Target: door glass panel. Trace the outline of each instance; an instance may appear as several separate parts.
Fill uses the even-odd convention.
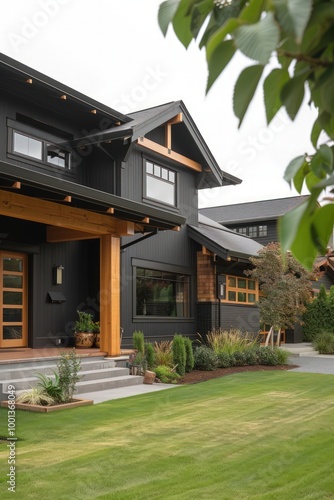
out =
[[[19,258],[13,258],[7,257],[3,259],[3,270],[6,271],[19,272],[23,272],[23,260]]]
[[[10,305],[22,305],[23,303],[23,296],[22,292],[14,292],[4,291],[3,294],[3,304]]]
[[[22,322],[22,309],[10,308],[4,308],[3,311],[3,321],[6,322]]]
[[[246,289],[246,279],[239,278],[238,281],[238,287],[244,289]]]
[[[20,326],[3,326],[3,339],[6,340],[13,340],[22,339],[22,327]]]
[[[22,288],[23,286],[23,278],[22,276],[14,275],[4,275],[3,278],[3,287],[8,288]]]

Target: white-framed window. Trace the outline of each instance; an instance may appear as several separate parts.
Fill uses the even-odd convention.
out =
[[[258,236],[258,227],[256,226],[251,226],[249,227],[249,231],[248,233],[249,237],[254,238]]]
[[[144,196],[147,198],[152,199],[161,203],[176,206],[176,183],[177,177],[176,172],[170,169],[146,160],[145,165],[145,189]]]
[[[259,226],[259,232],[258,236],[260,237],[264,237],[267,236],[267,225],[261,225],[263,226]]]

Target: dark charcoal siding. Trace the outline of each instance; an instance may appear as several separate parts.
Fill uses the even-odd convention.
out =
[[[130,247],[121,253],[121,325],[123,329],[122,348],[132,348],[132,335],[135,330],[142,330],[146,340],[151,342],[166,339],[172,340],[175,333],[179,333],[195,339],[196,333],[195,305],[196,291],[196,252],[193,243],[187,236],[186,228],[180,232],[164,231]],[[175,271],[178,272],[178,266],[186,271],[191,277],[191,297],[190,301],[191,317],[186,319],[168,318],[155,319],[143,318],[134,318],[133,289],[134,285],[132,259],[144,260],[160,265],[168,265],[175,266]],[[123,245],[131,240],[123,237]]]
[[[187,222],[190,224],[197,224],[198,216],[198,198],[195,184],[196,182],[196,177],[191,169],[177,165],[162,157],[142,148],[134,146],[133,153],[127,162],[123,162],[121,175],[122,177],[122,190],[121,195],[125,198],[151,205],[169,211],[174,211],[188,218]],[[178,174],[177,179],[177,207],[172,207],[150,200],[144,199],[143,180],[143,167],[145,159],[167,167],[172,169]]]
[[[209,332],[215,329],[220,328],[227,330],[233,328],[237,328],[245,332],[257,334],[260,329],[258,308],[251,306],[232,305],[223,303],[202,302],[197,304],[198,331],[202,337],[204,336]]]
[[[252,223],[246,222],[248,223],[234,224],[228,224],[225,226],[233,230],[243,228],[247,228],[247,236],[249,231],[249,227],[264,225],[267,225],[267,236],[263,237],[251,237],[252,239],[265,246],[269,243],[278,241],[277,228],[277,221],[273,220],[269,221],[264,221],[262,222],[256,221]]]

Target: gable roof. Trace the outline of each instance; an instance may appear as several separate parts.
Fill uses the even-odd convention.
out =
[[[305,195],[306,196],[298,196],[267,200],[257,201],[231,205],[225,205],[208,208],[204,208],[198,209],[200,213],[222,224],[230,224],[245,223],[254,221],[275,220],[289,211],[303,203],[309,196]]]
[[[169,121],[177,115],[182,113],[182,124],[193,141],[194,145],[194,149],[200,157],[203,164],[204,179],[201,185],[201,189],[206,188],[217,187],[225,185],[235,185],[241,183],[241,179],[221,170],[219,166],[202,136],[182,100],[169,103],[131,113],[127,116],[131,119],[126,123],[83,137],[71,142],[72,147],[80,143],[80,146],[96,144],[103,142],[120,139],[127,140],[131,144],[135,143],[139,138]]]
[[[199,226],[187,225],[189,236],[198,243],[202,245],[215,254],[226,260],[230,257],[235,257],[246,261],[251,256],[256,256],[263,246],[247,236],[235,232],[225,227],[203,215],[199,214],[198,225]]]

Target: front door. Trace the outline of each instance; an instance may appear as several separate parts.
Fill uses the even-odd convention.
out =
[[[0,348],[23,347],[27,347],[27,256],[23,254],[10,252],[0,251],[0,310],[1,314],[0,321]]]

